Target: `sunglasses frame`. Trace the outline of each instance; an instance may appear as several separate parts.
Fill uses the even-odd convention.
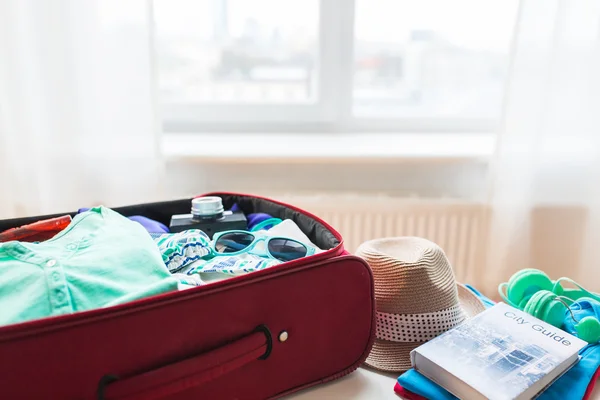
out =
[[[306,256],[297,258],[303,258],[315,254],[315,248],[292,238],[281,236],[258,235],[254,232],[239,230],[230,230],[228,231],[224,231],[214,234],[210,247],[214,255],[220,255],[233,256],[245,253],[249,253],[261,256],[268,256],[269,258],[284,262],[287,262],[275,257],[271,253],[269,249],[269,242],[276,239],[290,241],[292,241],[301,245],[306,249]],[[216,251],[216,245],[219,239],[223,236],[232,233],[249,235],[253,237],[253,241],[246,247],[242,250],[234,252],[223,253]],[[251,250],[261,241],[265,241],[265,252],[260,254],[256,253],[251,253]],[[288,260],[288,262],[296,260]]]

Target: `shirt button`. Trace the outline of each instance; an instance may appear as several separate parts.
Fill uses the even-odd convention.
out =
[[[56,297],[59,302],[62,302],[64,300],[65,296],[64,292],[61,290],[57,290],[56,293]]]
[[[69,244],[65,247],[69,250],[75,250],[77,246],[74,244]]]
[[[54,272],[52,275],[53,280],[57,282],[60,280],[60,274],[58,272]]]
[[[54,259],[50,260],[46,263],[47,268],[48,267],[52,267],[56,265],[56,260],[52,260]]]

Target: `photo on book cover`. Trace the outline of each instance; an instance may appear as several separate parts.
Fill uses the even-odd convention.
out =
[[[508,390],[517,393],[522,392],[560,364],[562,360],[557,356],[550,353],[538,345],[531,344],[531,340],[501,327],[497,324],[492,326],[484,324],[458,326],[451,335],[441,335],[435,350],[440,352],[439,357],[452,357],[455,361],[455,369],[464,369],[464,374],[470,374],[473,380],[482,381],[493,381],[494,386],[502,385]],[[463,375],[459,371],[458,375]]]

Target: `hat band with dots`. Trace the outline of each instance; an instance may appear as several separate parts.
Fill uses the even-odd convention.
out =
[[[458,304],[451,307],[437,312],[418,314],[394,314],[377,312],[376,331],[376,336],[378,339],[396,342],[423,342],[434,338],[463,322],[465,316]]]

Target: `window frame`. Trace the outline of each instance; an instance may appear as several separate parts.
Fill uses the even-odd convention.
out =
[[[247,132],[274,133],[289,132],[318,133],[389,132],[393,133],[410,132],[441,132],[456,133],[493,132],[498,126],[499,120],[454,117],[450,118],[427,117],[423,118],[394,118],[360,117],[353,114],[354,33],[356,0],[319,0],[318,51],[316,89],[316,99],[312,102],[289,104],[267,104],[227,103],[219,104],[197,103],[164,103],[160,104],[164,132]]]

